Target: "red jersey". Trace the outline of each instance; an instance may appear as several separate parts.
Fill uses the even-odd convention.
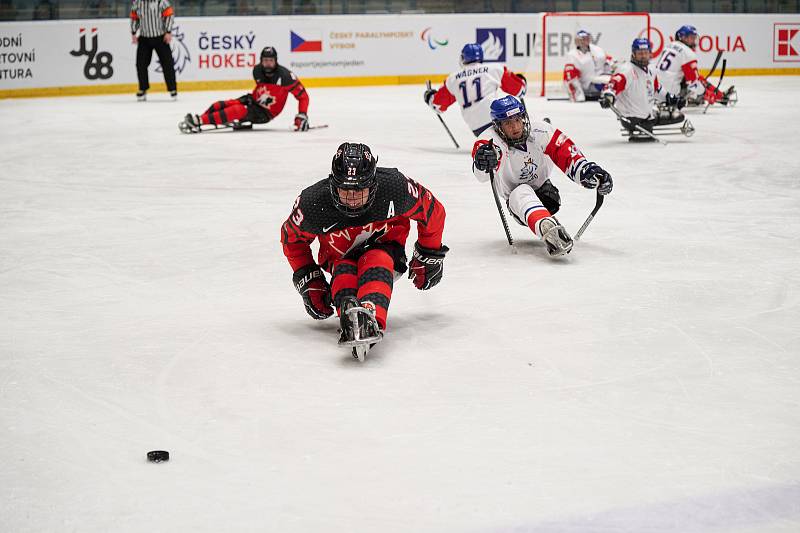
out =
[[[294,271],[314,262],[310,245],[315,239],[319,241],[318,264],[330,272],[334,262],[346,256],[358,256],[359,251],[380,243],[404,246],[409,233],[411,220],[417,221],[418,243],[425,248],[440,249],[446,213],[443,206],[426,188],[392,168],[378,167],[376,175],[378,183],[375,199],[367,212],[356,217],[349,217],[339,211],[334,205],[328,179],[322,180],[302,191],[296,201],[292,213],[281,227],[281,240],[285,256]],[[405,258],[395,257],[395,271],[402,272],[406,271]]]
[[[254,67],[253,74],[257,84],[252,93],[253,99],[268,112],[271,118],[276,117],[283,110],[290,92],[298,101],[298,113],[307,113],[309,102],[309,97],[302,84],[293,73],[284,67],[279,65],[270,73],[266,73],[260,64]]]

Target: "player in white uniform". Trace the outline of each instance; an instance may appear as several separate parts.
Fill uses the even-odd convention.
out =
[[[630,133],[629,141],[654,141],[653,137],[638,134],[637,125],[651,132],[654,126],[678,123],[684,120],[684,115],[677,110],[685,106],[685,99],[668,93],[663,89],[655,72],[649,64],[651,57],[652,45],[646,37],[633,40],[631,60],[619,66],[607,85],[603,89],[600,100],[601,107],[608,108],[614,105],[624,118],[620,121]],[[658,102],[665,102],[671,109],[659,113]]]
[[[604,85],[609,81],[613,66],[613,59],[604,52],[602,48],[591,43],[591,36],[586,30],[580,30],[576,33],[575,40],[576,48],[567,53],[563,76],[564,84],[568,92],[570,100],[574,102],[582,102],[588,100],[597,100]]]
[[[587,160],[580,150],[567,135],[547,122],[531,122],[523,104],[513,96],[506,96],[491,102],[492,129],[486,131],[475,143],[473,149],[473,173],[480,182],[491,180],[490,171],[494,174],[494,182],[498,195],[506,200],[509,211],[520,224],[529,227],[533,233],[544,241],[549,255],[555,257],[569,253],[572,247],[572,239],[553,215],[558,212],[561,202],[558,190],[549,179],[554,165],[564,172],[569,179],[589,189],[597,188],[598,194],[605,195],[611,192],[613,185],[611,176],[598,165]]]
[[[424,95],[425,102],[437,113],[443,113],[451,105],[457,101],[461,109],[463,118],[476,137],[491,125],[489,110],[490,103],[504,93],[520,97],[524,96],[527,86],[524,76],[520,74],[514,74],[503,65],[498,63],[483,64],[483,50],[480,44],[468,43],[461,51],[461,69],[449,75],[442,87],[437,90],[427,90]]]
[[[730,97],[735,91],[732,86],[724,93],[718,90],[707,81],[699,72],[697,64],[697,56],[695,50],[697,45],[698,35],[696,28],[690,25],[684,25],[676,31],[675,40],[666,46],[654,64],[660,81],[667,92],[684,96],[689,104],[698,105],[705,103],[712,104],[718,102],[726,106]]]

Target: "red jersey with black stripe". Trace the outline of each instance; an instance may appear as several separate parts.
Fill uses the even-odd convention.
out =
[[[425,248],[440,249],[446,214],[443,205],[426,188],[394,168],[378,167],[376,174],[378,186],[372,205],[366,212],[356,217],[349,217],[339,211],[334,204],[328,179],[324,179],[303,190],[295,202],[292,212],[281,228],[281,241],[286,258],[294,271],[315,262],[310,245],[315,239],[320,243],[316,263],[330,272],[337,261],[343,258],[357,257],[371,246],[383,244],[404,247],[409,233],[412,219],[417,223],[418,243]],[[396,257],[395,270],[401,272],[405,270],[405,257]]]
[[[276,117],[284,108],[289,94],[293,95],[298,101],[298,113],[307,113],[309,104],[309,97],[303,85],[293,72],[279,64],[272,72],[268,72],[259,64],[253,68],[253,76],[256,82],[256,86],[252,93],[252,97],[261,107],[265,108],[272,118]]]

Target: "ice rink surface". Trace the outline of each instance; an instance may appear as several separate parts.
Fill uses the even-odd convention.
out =
[[[621,138],[611,113],[594,104],[576,105],[528,97],[533,117],[547,116],[614,177],[615,189],[569,257],[554,262],[525,227],[513,226],[520,253],[510,254],[489,188],[472,177],[468,152],[473,139],[455,109],[444,115],[462,146],[457,152],[422,98],[422,86],[311,89],[310,118],[331,127],[300,134],[289,132],[296,103],[290,99],[282,117],[258,130],[180,135],[176,126],[183,115],[240,92],[182,93],[177,104],[158,93],[142,105],[129,95],[0,101],[0,324],[0,531],[140,531],[403,532],[800,532],[800,142],[798,138],[800,77],[738,78],[739,106],[688,112],[698,132],[692,139],[671,138],[671,145],[631,145]],[[385,166],[396,166],[431,189],[447,208],[445,277],[439,287],[420,293],[406,279],[396,282],[386,339],[360,364],[336,346],[336,319],[316,323],[305,314],[279,243],[279,229],[300,189],[326,176],[335,147],[344,140],[367,142]],[[561,222],[574,234],[595,203],[595,195],[557,174],[552,179],[562,192]],[[159,465],[145,462],[151,449],[168,449],[173,460]]]

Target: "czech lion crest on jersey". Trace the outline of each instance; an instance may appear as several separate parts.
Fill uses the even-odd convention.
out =
[[[520,181],[525,182],[531,181],[537,178],[536,171],[538,168],[538,164],[534,161],[532,157],[529,156],[524,159],[522,167],[520,171]]]

